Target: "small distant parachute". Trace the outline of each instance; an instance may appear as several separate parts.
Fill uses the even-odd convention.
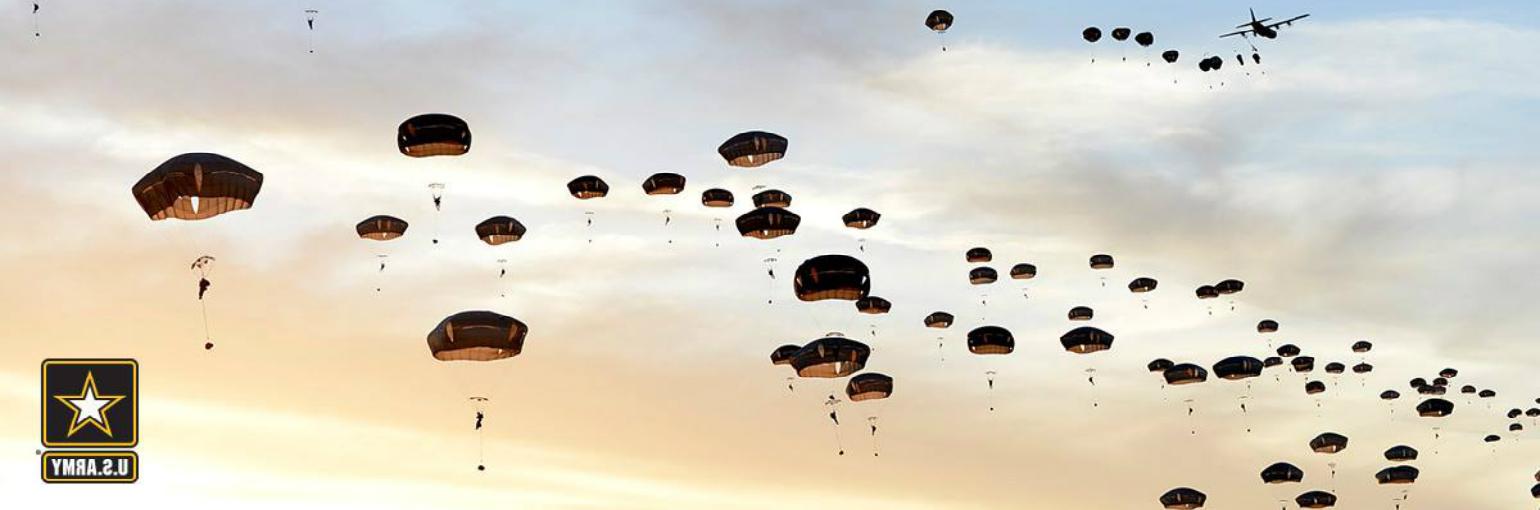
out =
[[[1394,400],[1399,399],[1401,395],[1398,391],[1392,390],[1386,390],[1379,395],[1382,400]]]
[[[1351,350],[1356,353],[1366,353],[1371,351],[1374,345],[1370,342],[1361,340],[1356,342],[1351,346]]]
[[[936,311],[926,316],[923,322],[927,328],[945,329],[951,326],[954,321],[954,316],[946,312]]]
[[[1346,449],[1348,445],[1348,438],[1342,435],[1330,432],[1325,432],[1312,439],[1309,443],[1310,448],[1316,453],[1333,454],[1340,452]]]
[[[1175,63],[1179,60],[1180,54],[1179,50],[1172,49],[1164,51],[1161,55],[1161,58],[1167,63]]]
[[[1094,315],[1094,311],[1092,308],[1084,306],[1077,306],[1070,309],[1067,315],[1069,321],[1088,321],[1092,319]]]
[[[1165,509],[1178,510],[1190,510],[1202,508],[1206,502],[1207,496],[1203,493],[1197,490],[1190,488],[1183,487],[1169,490],[1158,499]]]
[[[686,183],[686,178],[679,174],[667,172],[660,172],[650,176],[643,182],[642,187],[644,191],[647,195],[667,195],[678,194],[684,190]]]
[[[1301,469],[1287,462],[1277,462],[1265,468],[1260,475],[1263,482],[1269,484],[1298,483],[1302,481],[1305,474]]]
[[[1264,368],[1271,368],[1276,366],[1280,366],[1284,363],[1282,358],[1278,356],[1270,356],[1263,359],[1263,364]]]
[[[788,344],[777,347],[771,354],[770,359],[773,365],[790,365],[793,357],[803,346]]]
[[[793,282],[795,294],[801,301],[816,301],[832,299],[854,301],[867,296],[871,285],[869,271],[866,265],[853,257],[842,255],[822,255],[804,261],[796,270]]]
[[[1308,381],[1305,386],[1305,391],[1307,395],[1314,395],[1324,393],[1327,389],[1325,383],[1321,381]]]
[[[951,27],[954,21],[953,15],[949,12],[945,10],[934,10],[926,18],[925,25],[932,30],[938,33],[943,33]]]
[[[408,119],[399,126],[397,139],[399,151],[404,155],[417,158],[436,156],[458,156],[466,154],[470,150],[472,137],[467,122],[453,115],[434,113],[419,115]]]
[[[1132,34],[1131,29],[1126,27],[1118,27],[1111,30],[1111,35],[1114,40],[1121,41],[1127,40]]]
[[[1384,453],[1384,458],[1389,461],[1394,462],[1407,462],[1417,460],[1419,453],[1415,448],[1405,445],[1398,445],[1387,449]]]
[[[1426,417],[1444,417],[1453,413],[1454,409],[1454,404],[1450,401],[1439,398],[1434,398],[1423,401],[1416,407],[1419,416]]]
[[[1074,329],[1061,336],[1061,344],[1066,351],[1079,354],[1089,354],[1110,349],[1114,340],[1114,335],[1095,327],[1083,326]]]
[[[362,221],[356,225],[355,230],[360,238],[378,241],[387,241],[401,237],[407,230],[408,224],[405,220],[387,215],[376,215]]]
[[[584,200],[603,197],[607,195],[609,188],[608,184],[599,177],[591,175],[585,175],[574,179],[567,184],[567,188],[572,196],[579,199]]]
[[[1343,374],[1346,370],[1346,366],[1339,362],[1330,362],[1325,365],[1325,371],[1330,374]]]
[[[1156,279],[1145,277],[1139,277],[1131,281],[1128,285],[1129,290],[1134,293],[1146,293],[1155,290],[1158,284]]]
[[[1220,282],[1214,286],[1215,290],[1220,294],[1225,295],[1233,294],[1243,291],[1245,283],[1240,280],[1232,279],[1227,279]]]
[[[1255,358],[1247,356],[1234,356],[1219,361],[1213,367],[1213,372],[1218,378],[1229,380],[1240,380],[1260,376],[1264,367],[1261,361]]]
[[[1411,388],[1416,389],[1421,387],[1428,386],[1428,382],[1425,378],[1417,377],[1410,380],[1408,384]]]
[[[893,379],[889,376],[877,373],[864,373],[852,377],[847,384],[845,391],[850,401],[855,402],[888,398],[893,393]]]
[[[1028,263],[1020,263],[1013,266],[1010,271],[1010,277],[1013,279],[1020,279],[1022,280],[1034,278],[1037,274],[1037,268],[1035,265]]]
[[[210,153],[189,153],[176,156],[162,163],[141,178],[131,189],[135,199],[153,222],[171,218],[185,220],[203,220],[233,211],[250,209],[262,187],[263,175],[247,166],[222,155]]]
[[[734,204],[734,196],[731,191],[719,188],[711,188],[702,192],[701,200],[703,205],[707,207],[725,208],[730,207]]]
[[[971,353],[981,355],[1000,355],[1012,353],[1014,349],[1014,338],[1008,329],[997,326],[982,326],[969,332],[967,336],[967,346]]]
[[[514,318],[487,311],[468,311],[451,315],[439,323],[427,334],[427,344],[433,357],[441,361],[494,361],[520,355],[529,328],[522,322]]]
[[[788,146],[788,139],[777,134],[761,131],[750,131],[737,134],[730,138],[719,146],[718,152],[730,166],[750,168],[764,165],[783,158]]]
[[[1487,443],[1493,443],[1501,441],[1501,436],[1494,434],[1484,436],[1483,441]]]
[[[1279,324],[1277,321],[1269,319],[1264,319],[1258,323],[1256,328],[1258,333],[1266,334],[1271,333],[1276,333],[1279,329]]]
[[[511,242],[519,241],[527,231],[526,227],[516,219],[506,216],[494,216],[483,221],[475,226],[475,231],[479,239],[489,245],[495,246]]]
[[[1147,31],[1145,32],[1141,32],[1135,35],[1134,39],[1137,44],[1142,47],[1149,47],[1153,45],[1155,41],[1155,39],[1152,33]]]
[[[1497,392],[1493,390],[1489,389],[1485,389],[1478,392],[1478,397],[1483,399],[1488,398],[1493,398],[1497,396]]]
[[[867,208],[857,208],[842,216],[843,223],[847,228],[862,229],[867,229],[877,225],[881,215],[875,211]]]
[[[1276,349],[1276,353],[1281,357],[1290,358],[1297,356],[1301,353],[1301,349],[1297,346],[1293,344],[1284,344]]]
[[[967,262],[972,263],[987,263],[992,261],[992,253],[988,248],[980,247],[975,247],[968,250],[965,254]]]
[[[1164,371],[1175,365],[1171,360],[1163,358],[1158,358],[1153,360],[1147,364],[1147,371],[1155,373],[1164,373]]]
[[[1477,392],[1477,388],[1472,385],[1465,385],[1461,387],[1460,392],[1463,394],[1474,394]]]
[[[1374,365],[1367,363],[1360,363],[1351,367],[1351,371],[1356,374],[1366,374],[1372,372],[1374,369]]]
[[[773,207],[786,208],[791,206],[792,200],[792,196],[783,191],[775,189],[769,189],[756,193],[751,198],[756,207]]]
[[[1198,299],[1209,299],[1216,298],[1220,295],[1215,287],[1208,285],[1198,287],[1195,291],[1195,294]]]
[[[870,347],[860,342],[841,337],[830,336],[813,341],[801,348],[790,363],[800,377],[835,378],[847,376],[863,369],[870,354]]]
[[[1207,381],[1208,371],[1202,367],[1191,363],[1182,363],[1172,366],[1164,371],[1163,376],[1167,384],[1173,386],[1199,383]]]
[[[1085,28],[1082,32],[1082,36],[1084,40],[1090,43],[1097,43],[1102,37],[1103,33],[1101,29],[1093,26]]]
[[[1308,373],[1314,370],[1314,365],[1315,359],[1310,356],[1299,356],[1291,359],[1291,364],[1294,371],[1300,373]]]
[[[969,270],[969,280],[971,284],[976,285],[992,284],[997,281],[998,277],[997,271],[990,267],[979,267]]]
[[[855,306],[859,313],[873,315],[889,313],[892,306],[891,302],[884,298],[873,296],[868,296],[855,301]]]
[[[1330,508],[1335,506],[1337,500],[1336,496],[1328,492],[1320,491],[1312,491],[1301,494],[1295,498],[1296,504],[1302,508],[1316,509],[1323,508]]]
[[[1098,254],[1091,257],[1090,256],[1089,265],[1092,269],[1101,270],[1110,269],[1114,267],[1114,260],[1111,255],[1103,254]]]
[[[1439,376],[1448,379],[1452,379],[1458,376],[1458,370],[1451,368],[1445,368],[1439,372]]]
[[[800,216],[785,209],[777,207],[760,207],[737,217],[735,224],[741,236],[767,240],[783,236],[795,234],[800,223]]]

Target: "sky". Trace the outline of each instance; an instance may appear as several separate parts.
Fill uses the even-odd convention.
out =
[[[1157,508],[1160,493],[1183,485],[1206,491],[1212,508],[1261,508],[1309,489],[1336,491],[1344,508],[1391,508],[1400,491],[1374,485],[1384,449],[1404,442],[1425,452],[1406,508],[1517,508],[1528,504],[1540,441],[1507,431],[1506,408],[1535,406],[1535,345],[1540,186],[1528,124],[1540,111],[1540,16],[1523,2],[1255,2],[1259,16],[1312,15],[1259,46],[1264,64],[1233,67],[1245,41],[1214,39],[1248,15],[1233,2],[1104,2],[1094,6],[1016,2],[808,1],[491,2],[281,1],[86,3],[42,0],[34,38],[30,4],[11,1],[1,19],[0,213],[0,322],[0,501],[18,509],[101,497],[131,508],[472,508]],[[126,486],[49,486],[38,481],[39,362],[62,357],[133,357],[141,363],[141,480]],[[220,152],[265,174],[255,207],[202,222],[148,221],[128,187],[161,162],[183,152]],[[832,427],[822,400],[844,381],[798,380],[766,359],[776,345],[808,342],[834,330],[873,346],[869,368],[896,378],[891,399],[840,405],[843,427]],[[1318,400],[1303,394],[1304,375],[1278,371],[1254,380],[1165,389],[1143,366],[1156,356],[1208,366],[1227,355],[1261,356],[1286,341],[1325,361],[1376,364],[1369,376],[1315,374],[1331,388]],[[479,366],[434,361],[423,337],[448,314],[487,309],[522,319],[531,329],[522,356]],[[784,276],[812,255],[855,254],[872,268],[873,292],[895,303],[889,316],[857,316],[845,302],[797,303],[788,279],[768,280],[765,258]],[[407,159],[392,144],[400,121],[428,111],[457,114],[472,126],[474,148],[461,158]],[[1492,402],[1453,397],[1457,413],[1438,422],[1413,417],[1414,397],[1386,405],[1376,395],[1447,367],[1462,370],[1455,383],[1498,389]],[[804,224],[794,237],[768,243],[734,236],[730,224],[758,185],[787,190]],[[728,168],[714,150],[729,135],[760,128],[791,139],[786,159],[755,169]],[[1080,40],[1084,26],[1132,26],[1183,52],[1179,65],[1144,64],[1159,53]],[[1074,305],[1095,307],[1094,325],[1118,336],[1112,351],[1081,357],[1057,344]],[[1037,264],[1037,279],[969,286],[964,250],[990,246],[1002,272],[1017,261]],[[1018,350],[1003,358],[968,355],[963,334],[986,323],[1012,329]],[[503,213],[530,227],[524,241],[493,248],[471,235],[475,222]],[[352,225],[376,213],[411,221],[407,236],[385,244],[357,239]],[[190,260],[216,256],[207,306],[215,349],[206,352]],[[643,196],[639,182],[659,170],[687,175],[687,191],[674,197]],[[563,183],[585,173],[609,180],[611,197],[578,203]],[[1300,487],[1263,486],[1256,473],[1278,460],[1305,468]],[[1197,302],[1191,289],[1229,277],[1248,282],[1234,301]],[[481,473],[468,394],[489,394]],[[1325,430],[1349,436],[1349,450],[1331,457],[1311,453],[1305,443]],[[711,186],[733,190],[741,203],[728,211],[705,210],[695,194]],[[843,229],[838,216],[862,205],[884,214],[871,231]],[[935,7],[955,13],[955,27],[939,37],[921,23]],[[1147,304],[1123,289],[1137,275],[1160,279]],[[920,324],[935,309],[956,313],[958,324],[940,333]],[[1220,73],[1200,74],[1193,64],[1208,53],[1231,59]],[[1117,268],[1093,273],[1085,262],[1095,252],[1115,255]],[[433,212],[427,184],[446,184],[443,211]],[[1270,340],[1253,331],[1263,317],[1283,324]],[[1360,338],[1376,344],[1366,356],[1347,350]],[[304,9],[320,10],[313,33],[305,30]],[[865,426],[877,416],[880,457]]]

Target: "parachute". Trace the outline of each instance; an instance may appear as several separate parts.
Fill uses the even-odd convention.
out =
[[[1366,363],[1360,363],[1355,365],[1351,368],[1352,372],[1356,374],[1365,374],[1373,371],[1374,367],[1372,364]]]
[[[741,236],[767,240],[794,234],[800,224],[800,216],[780,207],[760,207],[737,217],[735,224]]]
[[[1240,380],[1253,377],[1260,376],[1264,366],[1261,361],[1255,358],[1247,356],[1234,356],[1219,361],[1213,367],[1213,372],[1218,378],[1229,380]]]
[[[873,296],[866,296],[855,301],[855,306],[860,313],[873,315],[889,313],[892,305],[891,302],[884,298]]]
[[[925,317],[924,321],[924,325],[929,328],[944,329],[950,327],[954,320],[954,316],[946,312],[937,311],[932,313]]]
[[[355,228],[356,232],[360,238],[378,241],[386,241],[398,238],[404,234],[408,227],[408,223],[402,219],[386,215],[377,215],[368,218],[357,224]]]
[[[783,158],[788,146],[788,141],[785,137],[772,133],[760,131],[750,131],[737,134],[731,137],[719,146],[718,152],[729,166],[750,168],[764,165]]]
[[[524,323],[514,318],[487,311],[468,311],[451,315],[439,323],[427,334],[427,344],[433,357],[441,361],[494,361],[516,356],[521,353],[528,329]]]
[[[1096,43],[1101,39],[1103,34],[1101,29],[1093,26],[1085,28],[1082,32],[1082,36],[1085,41],[1089,43]]]
[[[263,175],[247,166],[222,155],[210,153],[189,153],[176,156],[164,162],[142,177],[132,188],[133,197],[153,222],[171,218],[185,220],[203,220],[226,213],[250,208],[261,190]]]
[[[868,295],[871,283],[867,266],[855,258],[843,255],[822,255],[804,261],[796,270],[793,282],[795,294],[801,301],[816,301],[832,299],[855,301]]]
[[[854,402],[887,398],[893,393],[893,379],[889,376],[876,373],[863,373],[850,378],[845,390],[849,399]]]
[[[1068,319],[1072,321],[1087,321],[1093,319],[1094,312],[1092,308],[1083,306],[1077,306],[1070,309],[1068,313]]]
[[[685,177],[676,173],[660,172],[650,176],[643,182],[642,187],[644,191],[647,195],[668,195],[677,194],[683,191],[685,187],[686,181]]]
[[[788,344],[777,347],[771,354],[770,359],[773,365],[790,365],[793,358],[802,346],[792,344]]]
[[[1112,256],[1104,254],[1097,254],[1090,257],[1089,264],[1092,269],[1101,270],[1110,269],[1114,267],[1114,260]]]
[[[991,284],[997,281],[998,277],[997,271],[990,267],[978,267],[969,271],[969,282],[974,285],[978,285]]]
[[[1439,398],[1433,398],[1424,401],[1417,406],[1417,411],[1420,417],[1443,417],[1453,413],[1454,409],[1454,404],[1450,401]]]
[[[854,229],[867,229],[876,225],[880,219],[881,215],[875,211],[865,208],[857,208],[842,216],[843,221],[845,226]]]
[[[952,26],[954,19],[953,15],[945,10],[934,10],[926,17],[925,26],[938,33],[943,33]]]
[[[1394,462],[1407,462],[1417,460],[1419,453],[1415,448],[1405,445],[1398,445],[1387,449],[1384,453],[1384,458],[1389,461]]]
[[[1145,32],[1141,32],[1135,35],[1134,39],[1137,44],[1142,47],[1149,47],[1153,45],[1155,41],[1155,39],[1152,33],[1147,31]]]
[[[1182,363],[1171,366],[1164,371],[1163,376],[1166,381],[1166,384],[1174,386],[1201,383],[1206,381],[1208,376],[1208,371],[1202,367],[1191,363]]]
[[[404,155],[418,158],[436,156],[458,156],[466,154],[471,146],[471,133],[465,121],[453,115],[435,113],[419,115],[406,120],[399,126],[397,139],[399,151]]]
[[[1240,292],[1244,289],[1244,282],[1233,279],[1227,279],[1220,282],[1214,286],[1215,290],[1220,294],[1225,295],[1234,294]]]
[[[783,208],[790,207],[792,200],[791,195],[782,191],[774,189],[769,189],[757,193],[751,197],[755,207],[774,207]]]
[[[1265,334],[1274,333],[1278,331],[1279,327],[1279,322],[1269,319],[1264,319],[1258,323],[1256,328],[1258,333]]]
[[[1320,381],[1308,381],[1305,386],[1306,394],[1313,395],[1325,392],[1327,389],[1325,383]]]
[[[1277,462],[1263,469],[1260,475],[1263,482],[1269,484],[1298,483],[1303,481],[1304,475],[1303,470],[1287,462]]]
[[[1014,349],[1014,339],[1009,330],[998,326],[982,326],[969,332],[967,336],[967,346],[971,353],[981,355],[1000,355],[1012,353]]]
[[[1164,508],[1176,510],[1190,510],[1202,508],[1206,502],[1207,496],[1203,493],[1194,489],[1183,487],[1170,490],[1163,494],[1159,499]]]
[[[1315,359],[1309,356],[1299,356],[1291,359],[1291,364],[1294,371],[1298,373],[1308,373],[1313,371]]]
[[[608,184],[600,178],[592,175],[584,175],[570,181],[567,185],[567,189],[572,196],[581,200],[603,197],[607,195],[609,188]]]
[[[1013,266],[1009,272],[1011,279],[1033,279],[1037,274],[1037,269],[1035,265],[1027,263],[1020,263]]]
[[[1130,28],[1124,27],[1117,27],[1112,30],[1111,33],[1112,38],[1117,41],[1124,41],[1128,39],[1132,33]]]
[[[1456,378],[1459,372],[1453,368],[1446,368],[1439,371],[1439,376],[1443,378],[1450,379]]]
[[[1276,353],[1280,356],[1286,358],[1292,358],[1301,354],[1301,349],[1293,344],[1285,344],[1277,348]]]
[[[1351,345],[1351,350],[1355,353],[1366,353],[1372,350],[1373,346],[1371,342],[1365,341],[1358,341]]]
[[[972,263],[987,263],[992,261],[992,253],[988,248],[980,247],[975,247],[968,250],[965,254],[967,262]]]
[[[1178,61],[1180,54],[1178,50],[1173,49],[1164,51],[1161,55],[1162,59],[1167,63],[1174,63]]]
[[[1158,283],[1155,279],[1146,277],[1139,277],[1131,281],[1128,285],[1129,290],[1134,293],[1146,293],[1152,291],[1157,287]]]
[[[1081,354],[1086,354],[1103,351],[1111,348],[1114,338],[1112,334],[1094,327],[1084,326],[1073,329],[1061,336],[1061,344],[1066,351]]]
[[[1295,498],[1296,504],[1302,508],[1307,508],[1314,509],[1334,507],[1338,498],[1329,492],[1319,491],[1311,491],[1302,494]]]
[[[1343,374],[1346,370],[1346,366],[1339,362],[1330,362],[1325,365],[1325,371],[1330,374]]]
[[[734,196],[730,191],[718,188],[712,188],[704,191],[701,198],[702,204],[707,207],[723,208],[730,207],[734,204]]]
[[[1164,371],[1175,365],[1171,360],[1163,358],[1158,358],[1153,360],[1147,364],[1147,371],[1155,373],[1164,373]]]
[[[476,236],[489,245],[495,246],[520,240],[527,230],[525,226],[515,219],[507,216],[494,216],[483,221],[475,226]]]
[[[860,342],[841,337],[830,337],[819,339],[809,343],[800,349],[790,362],[799,377],[824,378],[836,378],[848,376],[862,369],[870,354],[870,347]]]
[[[1340,452],[1346,449],[1348,445],[1348,438],[1339,434],[1329,432],[1325,432],[1312,439],[1309,443],[1310,448],[1316,453],[1333,454]]]

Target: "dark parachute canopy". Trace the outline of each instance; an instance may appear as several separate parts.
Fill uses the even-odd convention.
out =
[[[1269,368],[1282,365],[1284,362],[1282,358],[1278,356],[1270,356],[1263,359],[1263,364],[1265,368]]]
[[[1079,354],[1087,354],[1106,350],[1111,348],[1114,338],[1112,334],[1094,327],[1084,326],[1073,329],[1061,336],[1061,344],[1067,351]]]
[[[772,133],[761,131],[748,131],[733,136],[719,146],[718,152],[730,166],[739,167],[757,167],[781,159],[784,155],[788,147],[788,141],[785,137]]]
[[[701,198],[702,204],[707,207],[731,207],[734,203],[734,196],[732,192],[721,188],[712,188],[704,191]]]
[[[1276,353],[1280,356],[1287,358],[1291,358],[1297,356],[1301,353],[1301,349],[1297,346],[1293,344],[1285,344],[1277,348]]]
[[[1198,287],[1195,291],[1195,294],[1198,299],[1208,299],[1217,298],[1219,294],[1215,287],[1208,285]]]
[[[1214,286],[1215,290],[1220,294],[1227,295],[1237,293],[1244,289],[1244,281],[1233,279],[1227,279],[1220,282]]]
[[[972,354],[988,355],[1010,354],[1014,349],[1014,339],[1010,331],[1002,327],[996,326],[982,326],[970,331],[967,336],[967,347]]]
[[[1170,490],[1163,494],[1159,499],[1164,508],[1178,510],[1190,510],[1202,508],[1206,501],[1207,497],[1203,492],[1190,488],[1183,487]]]
[[[1163,358],[1158,358],[1148,363],[1147,366],[1148,371],[1161,373],[1175,365],[1171,360]]]
[[[493,361],[520,355],[528,330],[527,325],[517,319],[488,311],[467,311],[452,315],[444,319],[427,334],[426,341],[432,355],[442,361]]]
[[[1441,377],[1437,377],[1431,381],[1431,385],[1438,387],[1448,387],[1448,379]]]
[[[788,344],[777,347],[771,354],[770,359],[773,365],[790,365],[794,356],[799,352],[802,346],[792,344]]]
[[[1130,28],[1124,27],[1118,27],[1111,30],[1112,38],[1118,41],[1124,41],[1128,39],[1132,33]]]
[[[1348,445],[1348,438],[1342,435],[1330,432],[1325,432],[1312,439],[1309,443],[1310,448],[1317,453],[1334,454],[1346,449]]]
[[[1463,394],[1474,394],[1477,392],[1477,388],[1472,385],[1465,385],[1461,387],[1460,392]]]
[[[435,113],[419,115],[406,120],[399,126],[397,139],[399,152],[409,157],[456,156],[466,154],[471,146],[471,133],[465,121],[453,115]]]
[[[889,300],[875,296],[868,296],[856,300],[855,306],[860,313],[873,315],[890,313],[892,305]]]
[[[164,162],[142,177],[131,189],[135,199],[151,220],[156,221],[172,218],[184,220],[201,220],[238,210],[250,209],[264,181],[262,174],[228,157],[211,153],[188,153],[176,156]]]
[[[1424,401],[1416,407],[1419,416],[1426,417],[1442,417],[1447,416],[1454,411],[1454,404],[1447,400],[1439,398],[1432,398]]]
[[[1327,390],[1325,383],[1321,381],[1308,381],[1305,386],[1305,391],[1307,395],[1313,395],[1323,393]]]
[[[1208,376],[1207,370],[1200,366],[1189,363],[1180,363],[1169,368],[1164,371],[1163,376],[1168,385],[1182,385],[1200,383],[1206,381]]]
[[[476,225],[475,230],[478,237],[487,244],[495,246],[510,242],[519,241],[527,230],[525,226],[515,219],[507,216],[494,216]]]
[[[1173,49],[1164,51],[1161,55],[1162,59],[1167,63],[1173,63],[1177,62],[1180,56],[1180,51]]]
[[[585,175],[574,179],[567,184],[567,188],[570,194],[574,197],[583,200],[602,197],[606,196],[609,190],[608,184],[597,176],[589,175]]]
[[[968,250],[965,254],[967,262],[972,263],[987,263],[992,261],[992,253],[988,248],[982,247],[975,247]]]
[[[1427,380],[1421,377],[1417,377],[1409,380],[1409,386],[1414,389],[1417,389],[1429,385]]]
[[[954,321],[955,317],[949,313],[940,311],[936,311],[928,315],[924,318],[924,325],[929,328],[944,329],[950,327]]]
[[[1263,368],[1262,362],[1255,358],[1247,356],[1234,356],[1219,361],[1213,367],[1213,373],[1218,377],[1228,380],[1239,380],[1254,377],[1261,375]]]
[[[881,215],[875,211],[867,208],[857,208],[841,216],[846,227],[857,229],[867,229],[876,225],[880,219]]]
[[[1531,488],[1531,494],[1534,499],[1540,499],[1540,484],[1537,484]]]
[[[1351,371],[1356,374],[1364,374],[1372,372],[1374,368],[1373,364],[1365,363],[1360,363],[1351,367]]]
[[[1090,43],[1094,43],[1098,41],[1102,38],[1103,33],[1100,28],[1092,26],[1085,28],[1082,32],[1082,36],[1084,40]]]
[[[1094,315],[1094,311],[1092,308],[1084,306],[1077,306],[1070,309],[1067,315],[1068,319],[1072,321],[1087,321],[1092,319]]]
[[[868,267],[856,258],[844,255],[821,255],[804,261],[796,270],[793,281],[795,294],[801,301],[816,301],[832,299],[854,301],[868,295],[871,284]]]
[[[644,191],[647,195],[668,195],[677,194],[684,190],[686,183],[686,178],[680,174],[665,172],[660,172],[650,176],[643,182],[642,187]]]
[[[1364,353],[1372,351],[1373,345],[1371,342],[1361,340],[1352,344],[1351,350],[1356,353]]]
[[[864,373],[855,376],[850,379],[846,387],[846,394],[852,402],[888,398],[893,393],[893,379],[889,376],[877,373]]]
[[[1299,356],[1291,359],[1291,365],[1294,371],[1300,373],[1308,373],[1313,371],[1315,359],[1310,356]]]
[[[1523,410],[1516,408],[1514,408],[1509,410],[1506,416],[1510,419],[1518,418],[1518,417],[1523,415]]]
[[[1415,448],[1407,445],[1397,445],[1387,449],[1384,453],[1384,458],[1389,461],[1394,462],[1405,462],[1417,460],[1419,453]]]
[[[382,241],[391,240],[403,236],[408,227],[408,223],[402,219],[387,215],[376,215],[362,221],[356,225],[355,230],[360,238]]]
[[[738,217],[735,222],[740,235],[763,240],[767,240],[794,234],[800,223],[800,216],[785,209],[777,207],[760,207]]]
[[[1259,321],[1256,328],[1259,334],[1273,333],[1277,332],[1279,328],[1279,324],[1277,321],[1269,319],[1266,319]]]
[[[1497,396],[1497,394],[1494,390],[1488,389],[1484,389],[1479,392],[1478,395],[1479,398],[1492,398]]]
[[[1330,362],[1325,365],[1325,372],[1332,374],[1341,374],[1346,371],[1346,367],[1343,363],[1337,362]]]
[[[998,274],[996,270],[990,267],[980,267],[969,270],[969,280],[971,284],[978,285],[990,284],[996,282],[998,278]]]
[[[1037,268],[1035,265],[1028,263],[1018,263],[1012,267],[1009,274],[1012,279],[1033,279],[1037,274]]]
[[[1137,44],[1142,47],[1148,47],[1154,45],[1155,39],[1152,33],[1147,31],[1145,32],[1141,32],[1135,35],[1134,39]]]
[[[1295,500],[1297,505],[1303,508],[1309,508],[1313,509],[1324,508],[1329,508],[1335,506],[1337,500],[1336,496],[1328,492],[1320,491],[1311,491],[1299,495]]]
[[[1493,443],[1501,441],[1501,436],[1493,434],[1484,436],[1483,441],[1487,443]]]
[[[1303,470],[1287,462],[1278,462],[1264,468],[1260,475],[1263,482],[1269,484],[1296,483],[1302,482],[1304,475]]]
[[[1382,400],[1394,400],[1400,398],[1400,392],[1393,390],[1386,390],[1379,395]]]
[[[1134,293],[1144,293],[1152,291],[1157,287],[1158,283],[1156,279],[1145,277],[1139,277],[1131,281],[1128,285],[1129,290]]]
[[[1089,266],[1093,269],[1101,270],[1106,269],[1110,269],[1114,267],[1114,260],[1111,255],[1103,254],[1097,254],[1089,258]]]
[[[809,343],[800,349],[792,359],[791,364],[799,377],[834,378],[842,377],[855,373],[863,368],[870,354],[870,347],[860,342],[842,337],[826,337]]]
[[[1458,376],[1458,370],[1451,368],[1446,368],[1439,371],[1439,376],[1448,379],[1452,379]]]
[[[1417,387],[1417,392],[1422,395],[1443,395],[1447,392],[1446,388],[1432,385]]]
[[[756,207],[776,207],[783,208],[790,207],[792,200],[792,196],[785,192],[777,189],[768,189],[757,193],[752,196],[752,200]]]
[[[925,24],[927,27],[936,32],[944,32],[952,26],[954,19],[953,15],[945,10],[935,10],[926,17]]]

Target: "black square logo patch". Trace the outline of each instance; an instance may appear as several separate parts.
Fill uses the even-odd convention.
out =
[[[49,359],[42,363],[42,443],[47,448],[130,448],[136,446],[138,439],[137,414],[138,364],[133,359]]]

